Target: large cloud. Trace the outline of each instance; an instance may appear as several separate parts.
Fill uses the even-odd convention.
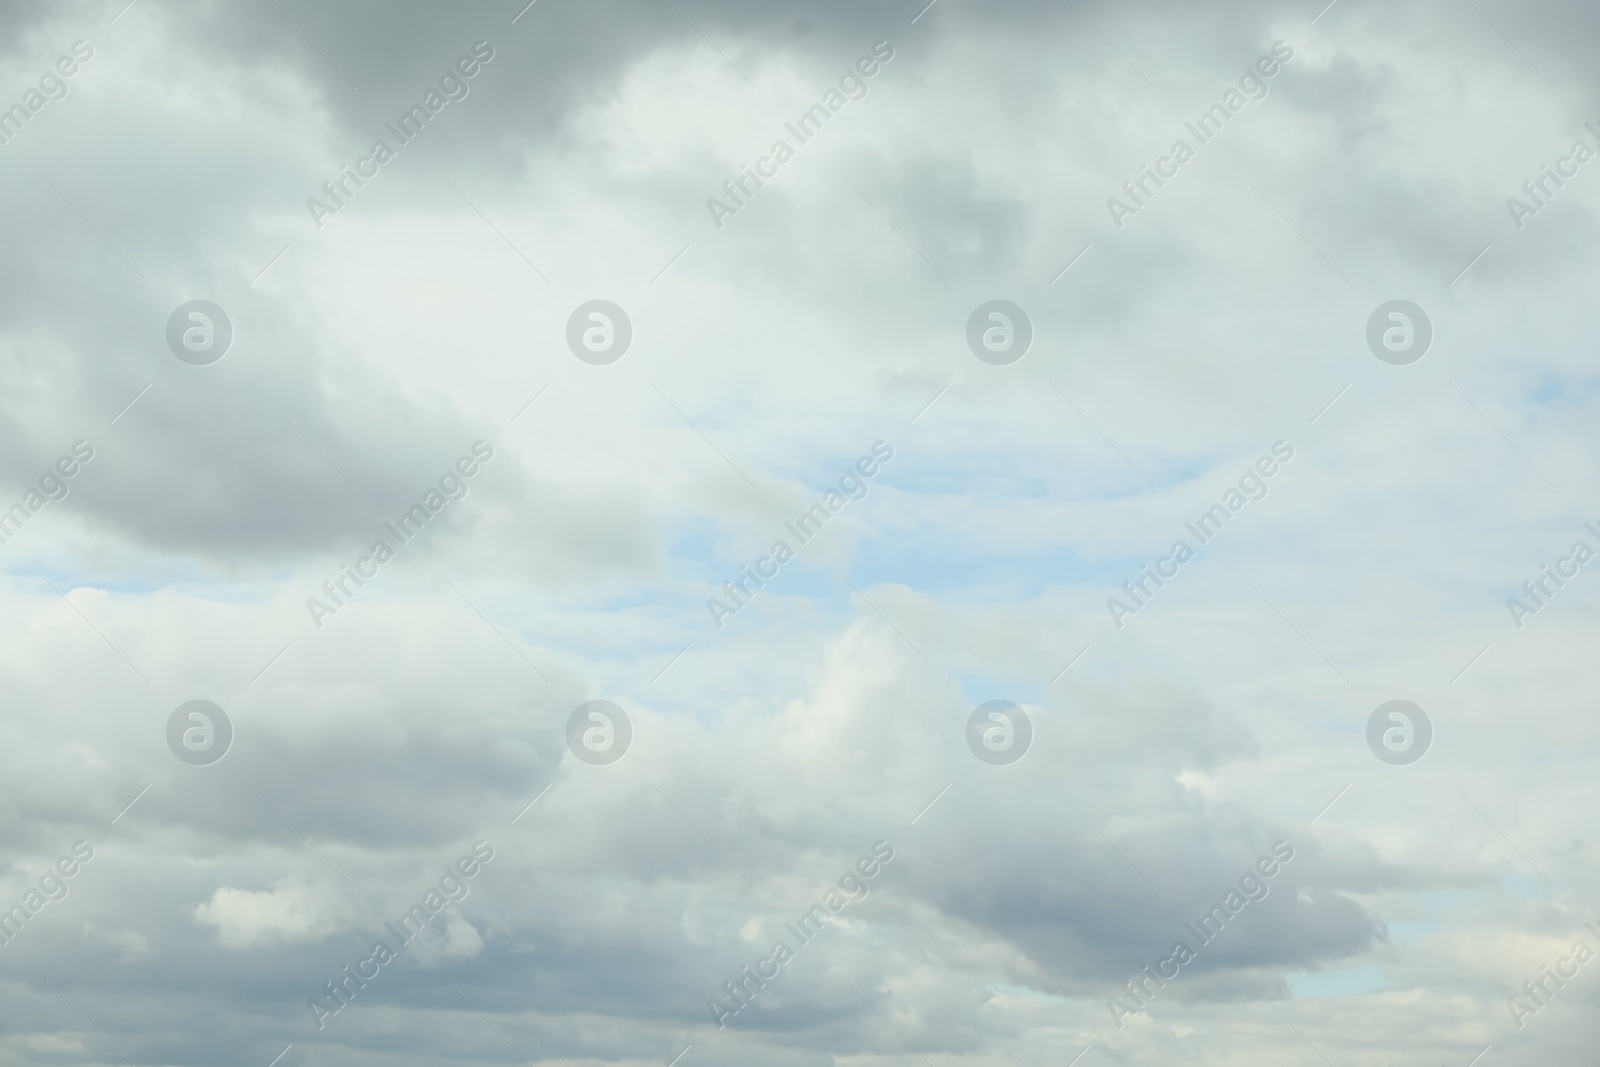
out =
[[[1506,1000],[1591,933],[1589,567],[1548,588],[1520,629],[1504,602],[1593,533],[1593,176],[1586,164],[1518,229],[1504,202],[1591,132],[1584,36],[1596,15],[1569,5],[1208,5],[646,3],[173,5],[7,7],[0,101],[17,100],[79,39],[95,53],[0,151],[8,233],[0,289],[0,506],[26,518],[6,542],[0,634],[0,896],[27,916],[0,951],[0,1058],[9,1063],[473,1064],[551,1060],[816,1064],[866,1056],[898,1062],[1163,1061],[1466,1063],[1478,1054],[1570,1062],[1589,1036],[1587,968],[1518,1029]],[[1281,840],[1296,858],[1123,1027],[1108,1005]],[[880,840],[895,858],[723,1028],[707,1008]],[[1279,41],[1293,58],[1121,226],[1108,205]],[[306,208],[480,40],[494,56],[330,218]],[[1255,499],[1159,589],[1143,573],[1277,441],[1295,451]],[[1413,767],[1381,764],[1365,746],[1366,716],[1395,696],[1429,710],[1435,747]],[[1398,368],[1366,351],[1367,316],[1394,297],[1420,302],[1435,328],[1427,358]],[[1020,302],[1035,328],[1026,359],[994,367],[967,351],[967,316],[994,297]],[[973,707],[1002,697],[1027,709],[1035,741],[1014,766],[980,763],[964,740]],[[167,317],[193,297],[219,302],[236,331],[225,359],[194,367],[167,351]],[[165,740],[172,709],[198,697],[227,709],[233,747],[210,767],[180,762]],[[596,297],[626,308],[634,339],[621,361],[594,367],[566,349],[568,316]],[[568,716],[592,697],[624,707],[634,740],[620,763],[591,766],[567,744]],[[894,453],[814,539],[788,528],[879,441]],[[881,40],[894,54],[803,144],[787,128]],[[494,853],[409,945],[389,930],[480,842]],[[321,1026],[307,1006],[383,940],[398,951]],[[728,218],[706,206],[780,138],[795,153]],[[95,854],[36,915],[27,897],[79,840]],[[41,478],[81,440],[95,452],[57,493]],[[744,574],[781,539],[795,555],[756,592]],[[434,490],[440,504],[414,539],[386,528]],[[494,453],[470,478],[442,483],[480,440]],[[348,577],[382,540],[394,553],[361,583]],[[1107,610],[1143,579],[1135,616]],[[731,618],[707,609],[744,580]]]

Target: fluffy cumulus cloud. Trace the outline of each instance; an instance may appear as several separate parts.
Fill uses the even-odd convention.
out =
[[[526,1063],[826,1064],[1569,1064],[1589,1053],[1600,992],[1600,906],[1589,812],[1600,734],[1590,713],[1600,522],[1594,308],[1600,161],[1593,8],[1568,2],[1216,4],[926,0],[259,4],[98,1],[0,8],[0,188],[9,204],[0,272],[0,1063],[401,1067]]]
[[[279,941],[302,942],[320,939],[341,928],[349,911],[337,890],[291,877],[279,880],[271,889],[254,891],[229,887],[218,888],[209,900],[193,908],[196,922],[214,929],[219,943],[228,948],[246,949]]]

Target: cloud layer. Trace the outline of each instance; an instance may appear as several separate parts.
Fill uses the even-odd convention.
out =
[[[413,1067],[517,1062],[735,1064],[1272,1063],[1573,1063],[1592,1043],[1600,978],[1569,962],[1599,916],[1585,796],[1595,789],[1592,578],[1574,543],[1600,551],[1593,309],[1599,140],[1590,9],[1574,4],[1160,4],[675,2],[112,4],[9,5],[0,53],[0,186],[8,196],[0,336],[0,692],[0,1059],[7,1063]],[[1396,698],[1425,708],[1433,735],[1423,759],[1386,762],[1373,710]],[[1378,310],[1404,299],[1428,319],[1427,352],[1380,357],[1368,329],[1417,329]],[[973,312],[998,299],[1027,316],[1027,352],[1014,359],[1017,323]],[[226,720],[174,712],[210,700]]]

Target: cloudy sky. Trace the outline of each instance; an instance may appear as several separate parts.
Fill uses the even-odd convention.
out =
[[[26,1065],[410,1067],[528,1063],[929,1067],[1188,1063],[1423,1067],[1580,1062],[1600,1040],[1600,854],[1592,833],[1600,732],[1593,714],[1600,508],[1598,11],[1567,0],[1334,1],[978,0],[550,0],[444,4],[90,2],[0,8],[0,310],[0,1063]]]

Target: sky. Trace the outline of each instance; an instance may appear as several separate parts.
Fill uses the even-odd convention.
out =
[[[1600,636],[1600,361],[1600,100],[1596,8],[1563,0],[1277,2],[546,0],[449,4],[99,1],[0,6],[0,1063],[28,1066],[478,1067],[505,1064],[839,1067],[1226,1065],[1481,1067],[1581,1062],[1600,1037],[1600,861],[1587,805],[1600,798],[1593,645]]]

